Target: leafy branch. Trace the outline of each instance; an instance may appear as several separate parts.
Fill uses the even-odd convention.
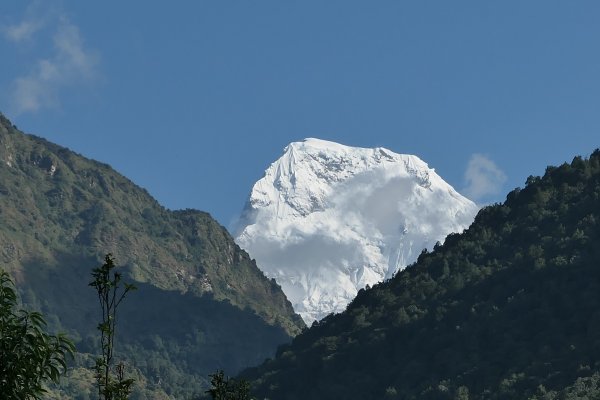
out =
[[[61,374],[67,371],[66,356],[73,356],[74,346],[72,342],[62,334],[56,335],[50,335],[45,332],[46,323],[41,313],[22,310],[15,310],[17,303],[17,295],[9,276],[5,271],[0,270],[0,397],[15,399],[41,399],[46,390],[43,385],[47,381],[58,383]]]
[[[134,285],[122,282],[122,274],[113,270],[116,268],[111,254],[107,254],[103,265],[92,271],[93,281],[88,284],[96,289],[101,309],[101,321],[97,327],[101,335],[101,348],[102,356],[97,358],[95,367],[99,398],[105,400],[126,400],[131,392],[134,380],[125,378],[125,368],[123,363],[118,364],[113,368],[113,356],[116,327],[116,317],[118,307],[129,292],[137,289]]]

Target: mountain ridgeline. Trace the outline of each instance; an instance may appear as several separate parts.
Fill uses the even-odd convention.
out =
[[[88,285],[91,270],[100,264],[105,253],[112,253],[126,276],[140,288],[123,305],[118,325],[117,353],[135,368],[139,383],[133,398],[182,398],[201,392],[209,373],[220,367],[231,373],[259,362],[272,355],[277,345],[286,342],[305,326],[275,281],[267,279],[245,252],[238,247],[226,230],[206,213],[194,210],[170,211],[161,206],[145,191],[106,165],[85,158],[71,151],[40,138],[22,133],[0,113],[0,265],[13,275],[24,305],[40,310],[47,315],[52,330],[63,330],[76,339],[80,354],[70,380],[59,391],[76,394],[83,400],[94,390],[87,384],[93,379],[83,367],[93,366],[93,357],[85,355],[98,350],[96,330],[99,314],[94,292]]]
[[[423,252],[415,263],[385,282],[360,292],[343,313],[329,316],[295,338],[291,344],[280,347],[275,358],[256,368],[245,371],[242,376],[252,380],[255,393],[262,399],[461,399],[600,399],[600,150],[596,150],[587,160],[577,156],[570,164],[547,168],[543,177],[529,177],[525,188],[510,192],[504,203],[483,208],[465,233],[449,235],[443,245],[437,245],[431,253]]]

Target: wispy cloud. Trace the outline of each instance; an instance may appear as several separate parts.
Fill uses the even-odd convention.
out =
[[[481,154],[473,154],[470,159],[464,175],[466,186],[463,191],[467,196],[476,201],[480,201],[486,197],[496,195],[500,193],[507,178],[504,172],[489,158]]]
[[[10,25],[2,28],[2,30],[7,39],[16,43],[17,43],[31,39],[35,33],[41,29],[44,24],[39,20],[28,18],[15,25]]]
[[[33,61],[31,69],[26,73],[13,79],[11,94],[11,103],[14,113],[35,112],[44,108],[55,108],[60,106],[60,92],[65,88],[93,82],[97,75],[98,53],[86,47],[79,28],[66,17],[57,12],[46,13],[41,17],[36,17],[29,9],[26,16],[20,23],[3,28],[3,32],[6,39],[16,44],[24,42],[31,42],[37,39],[36,34],[42,31],[48,32],[51,39],[49,45],[38,47],[50,50],[46,57],[39,57]]]

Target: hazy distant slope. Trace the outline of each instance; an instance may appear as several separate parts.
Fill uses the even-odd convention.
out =
[[[146,288],[132,295],[131,304],[124,308],[123,321],[134,317],[140,324],[130,329],[131,337],[122,337],[129,347],[164,355],[161,377],[162,385],[171,385],[164,376],[170,368],[188,378],[172,387],[182,391],[199,383],[198,378],[218,367],[236,369],[255,363],[270,355],[277,343],[284,342],[303,327],[301,319],[297,316],[278,285],[266,278],[244,251],[239,248],[225,229],[206,213],[192,210],[174,212],[164,209],[145,191],[104,164],[92,161],[46,140],[19,132],[7,119],[0,115],[0,263],[15,277],[24,301],[45,311],[54,327],[66,329],[78,337],[80,349],[91,350],[97,320],[95,300],[92,289],[87,287],[92,267],[97,266],[105,253],[112,253],[119,264],[126,266],[126,274]],[[159,337],[160,328],[167,319],[169,334],[162,347],[157,348],[150,337]],[[148,307],[164,296],[173,307],[160,306],[163,315]],[[168,358],[169,351],[177,348],[186,350],[186,360],[176,357]],[[143,372],[151,373],[149,367],[139,364]]]
[[[386,282],[361,292],[342,314],[329,317],[295,338],[291,345],[281,346],[275,359],[245,373],[252,380],[259,398],[280,399],[321,399],[328,398],[361,399],[551,399],[600,398],[600,150],[596,150],[587,161],[577,156],[571,164],[548,168],[544,177],[529,177],[526,188],[510,192],[505,203],[483,208],[469,229],[462,234],[451,235],[431,253],[421,255],[416,263]]]
[[[287,145],[281,157],[270,165],[263,176],[253,187],[243,214],[236,241],[256,259],[261,269],[280,284],[297,311],[308,324],[333,312],[341,312],[360,289],[384,280],[414,261],[423,248],[429,248],[452,232],[460,232],[471,223],[478,209],[474,203],[458,193],[422,160],[415,156],[396,153],[384,148],[359,148],[317,139],[307,139]]]

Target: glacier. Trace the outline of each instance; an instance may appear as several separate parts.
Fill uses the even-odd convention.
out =
[[[384,148],[357,148],[319,139],[310,138],[288,144],[280,158],[269,166],[264,175],[253,187],[236,228],[236,242],[254,258],[265,275],[277,281],[296,310],[308,324],[329,314],[343,311],[360,289],[392,277],[399,270],[414,262],[423,249],[430,249],[452,232],[460,232],[472,222],[478,210],[477,205],[457,192],[423,161],[414,155],[399,154]]]

